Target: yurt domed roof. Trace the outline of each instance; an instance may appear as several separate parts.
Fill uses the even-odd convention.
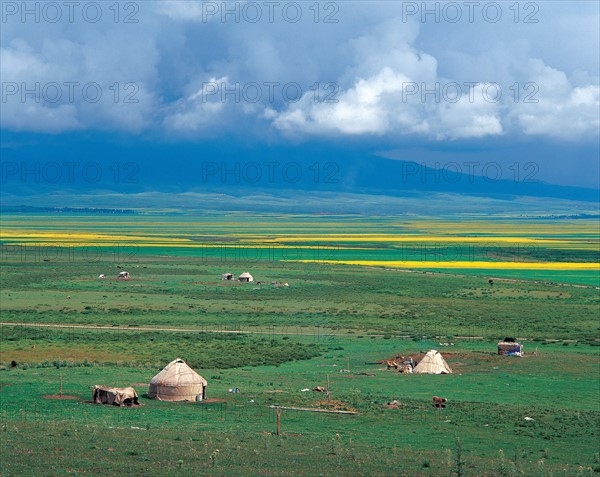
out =
[[[183,359],[177,358],[164,367],[163,370],[153,377],[150,383],[163,386],[174,386],[172,387],[183,386],[193,384],[200,384],[206,386],[207,382],[204,378],[194,371],[191,367],[187,365]]]

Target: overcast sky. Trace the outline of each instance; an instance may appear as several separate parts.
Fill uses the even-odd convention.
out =
[[[13,148],[28,141],[70,134],[118,133],[133,140],[196,143],[223,140],[261,144],[288,144],[296,148],[316,140],[334,143],[350,138],[362,147],[392,158],[408,148],[418,147],[420,159],[426,161],[428,148],[468,148],[483,141],[514,147],[515,157],[557,147],[566,155],[543,164],[548,178],[579,185],[597,186],[599,120],[599,3],[595,1],[571,2],[408,2],[394,1],[284,2],[220,2],[169,1],[109,2],[3,2],[0,58],[2,89],[1,129]]]

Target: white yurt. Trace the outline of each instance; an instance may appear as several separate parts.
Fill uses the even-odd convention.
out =
[[[183,359],[177,358],[164,367],[157,375],[153,377],[150,383],[148,395],[149,398],[165,401],[193,401],[206,399],[206,393],[207,381],[186,364]]]
[[[417,365],[412,372],[419,374],[451,374],[452,370],[442,356],[437,350],[429,350],[426,354]]]
[[[253,282],[254,280],[252,275],[248,272],[243,272],[238,278],[239,281],[242,282]]]

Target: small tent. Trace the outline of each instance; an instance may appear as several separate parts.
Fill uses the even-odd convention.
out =
[[[523,357],[523,347],[522,343],[511,341],[505,341],[498,342],[498,355],[516,356]]]
[[[171,362],[151,380],[149,388],[148,397],[154,399],[165,401],[189,401],[202,400],[206,399],[206,393],[207,381],[197,373],[181,359],[177,358]]]
[[[223,273],[222,276],[222,280],[233,280],[234,276],[232,273]]]
[[[436,350],[429,350],[426,354],[417,365],[412,372],[419,374],[450,374],[453,372],[440,353]]]
[[[254,280],[252,275],[248,272],[243,272],[238,278],[239,281],[242,282],[253,282]]]
[[[122,388],[118,388],[96,385],[92,389],[92,402],[96,404],[104,404],[115,405],[123,407],[130,407],[134,405],[139,405],[137,393],[133,387]]]
[[[121,279],[128,279],[130,278],[130,274],[126,271],[122,271],[118,274],[118,278]]]

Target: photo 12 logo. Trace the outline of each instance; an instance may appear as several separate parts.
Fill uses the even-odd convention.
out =
[[[475,183],[479,178],[489,183],[494,183],[501,180],[511,180],[516,183],[535,183],[539,181],[536,177],[539,171],[539,165],[535,162],[527,162],[523,164],[517,162],[503,165],[494,161],[487,162],[469,161],[461,162],[453,161],[442,163],[427,164],[407,161],[402,163],[401,170],[401,183],[407,183],[417,181],[424,183],[455,183],[462,182]]]
[[[303,20],[319,23],[338,23],[339,3],[330,1],[320,2],[316,1],[310,2],[290,2],[268,1],[259,2],[253,1],[223,1],[219,2],[211,1],[201,1],[200,6],[200,18],[203,23],[218,21],[222,23],[257,23],[263,21],[270,23],[282,22],[289,23],[297,23]]]
[[[316,263],[322,263],[337,259],[341,248],[338,244],[312,244],[308,247],[267,243],[260,243],[249,246],[242,244],[221,243],[215,242],[202,245],[200,255],[203,263],[211,263],[230,264],[239,262],[264,261],[276,262],[287,261],[302,261]],[[235,280],[235,276],[222,276],[222,280]],[[283,286],[281,282],[273,282],[276,287]]]
[[[110,261],[119,264],[125,262],[135,262],[138,250],[136,244],[103,243],[99,244],[77,245],[68,243],[56,244],[35,243],[19,244],[12,244],[2,243],[0,247],[0,261],[5,262],[36,263],[43,262],[96,263]],[[117,272],[113,278],[118,278]]]
[[[534,82],[528,82],[522,83],[516,82],[507,87],[495,82],[465,82],[461,83],[453,82],[443,83],[437,82],[431,83],[403,82],[401,86],[401,95],[403,103],[413,102],[430,103],[457,103],[464,98],[470,103],[474,103],[480,100],[490,103],[500,103],[503,97],[511,100],[515,103],[538,103],[540,99],[536,96],[540,89],[538,84]]]
[[[438,262],[442,265],[449,262],[501,261],[517,263],[534,261],[543,250],[536,244],[508,241],[462,241],[458,239],[454,242],[418,242],[402,244],[397,248],[397,260],[401,262]]]
[[[206,161],[201,163],[201,183],[207,183],[216,182],[224,184],[228,183],[237,184],[246,183],[250,184],[265,183],[271,184],[278,183],[294,184],[300,182],[303,178],[314,183],[331,184],[340,182],[337,176],[340,169],[338,163],[331,161],[323,163],[318,162],[308,165],[303,165],[297,162],[280,162],[276,161],[254,162],[237,162],[230,163],[211,161]]]
[[[314,103],[338,103],[337,95],[340,88],[336,82],[316,82],[304,89],[298,82],[281,83],[277,81],[240,83],[240,82],[231,83],[226,81],[217,82],[216,81],[202,82],[202,87],[191,99],[199,98],[203,103],[212,102],[257,103],[264,99],[270,104],[277,102],[294,103],[303,98],[305,92],[310,91]]]
[[[70,104],[82,102],[89,103],[99,103],[108,89],[108,97],[115,103],[135,104],[139,102],[136,96],[139,91],[139,86],[134,82],[128,82],[122,83],[116,82],[104,88],[98,82],[92,81],[83,84],[77,81],[65,81],[61,82],[52,81],[48,82],[1,82],[1,103],[16,102],[24,103],[29,102],[55,104]]]
[[[114,162],[110,164],[101,164],[97,162],[83,162],[71,161],[59,162],[51,161],[47,162],[37,161],[32,162],[18,161],[3,161],[0,165],[2,184],[13,183],[26,183],[37,184],[44,183],[48,184],[63,183],[67,184],[86,183],[99,183],[103,178],[105,182],[110,182],[122,184],[134,184],[139,182],[138,175],[140,168],[138,163],[132,161],[122,162]]]
[[[474,22],[497,23],[504,19],[516,23],[539,23],[538,15],[540,8],[537,2],[480,2],[476,1],[460,2],[421,1],[423,2],[401,1],[402,22],[406,23],[410,21],[442,23]]]
[[[54,1],[4,1],[0,2],[1,23],[11,22],[32,23],[57,23],[61,21],[71,23],[79,22],[92,23],[97,23],[104,19],[116,23],[138,23],[139,3],[130,1],[94,2],[64,1],[60,2]]]

